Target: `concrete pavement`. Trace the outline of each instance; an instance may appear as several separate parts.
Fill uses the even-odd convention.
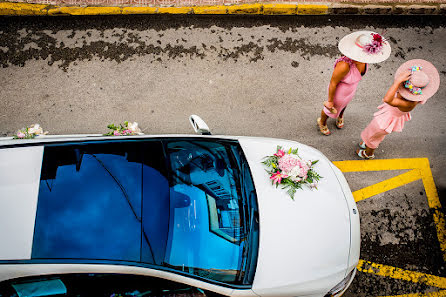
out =
[[[105,133],[107,124],[136,120],[146,134],[193,133],[186,117],[193,113],[201,116],[216,134],[265,136],[295,140],[316,147],[343,170],[358,202],[361,219],[362,237],[360,272],[345,297],[392,296],[445,296],[446,284],[444,217],[446,178],[445,136],[446,80],[445,18],[439,15],[421,16],[330,16],[192,15],[134,15],[51,17],[0,17],[0,130],[2,136],[11,135],[19,128],[37,122],[52,134],[91,133]],[[441,85],[438,93],[425,104],[415,109],[403,132],[389,135],[376,152],[377,159],[370,162],[356,160],[355,152],[361,131],[368,123],[393,79],[394,70],[407,59],[423,58],[432,62],[440,72]],[[316,127],[316,118],[320,112],[335,60],[339,55],[336,44],[342,36],[358,29],[368,29],[385,33],[392,47],[391,57],[383,63],[371,65],[346,113],[346,126],[341,130],[336,129],[333,120],[328,123],[333,133],[330,137],[321,136]]]

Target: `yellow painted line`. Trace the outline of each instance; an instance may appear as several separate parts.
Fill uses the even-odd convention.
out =
[[[193,12],[196,14],[226,14],[227,12],[227,6],[222,5],[220,6],[201,6],[193,7]]]
[[[436,188],[430,168],[429,164],[421,170],[421,174],[428,201],[429,207],[432,208],[440,208],[441,206]]]
[[[407,184],[417,180],[421,179],[420,169],[412,169],[412,170],[394,177],[372,185],[361,189],[356,191],[352,193],[354,197],[356,202],[369,198],[373,196],[396,188]]]
[[[401,295],[383,296],[379,296],[382,297],[445,297],[446,295],[446,290],[441,290],[439,291],[427,293],[423,293],[405,294]]]
[[[193,12],[193,11],[192,7],[159,7],[157,11],[158,13],[163,14],[189,14]]]
[[[419,168],[419,169],[428,167],[429,163],[427,158],[403,158],[401,159],[390,159],[368,160],[358,160],[338,161],[332,162],[343,172],[355,172],[372,171],[393,170],[397,170],[412,169]]]
[[[329,8],[327,5],[323,5],[303,4],[298,4],[297,9],[297,14],[309,15],[313,15],[328,14]]]
[[[443,253],[443,259],[445,263],[446,261],[446,232],[445,228],[446,222],[444,216],[444,215],[440,210],[436,209],[435,210],[433,216],[437,232],[437,236],[440,246],[441,249]]]
[[[122,8],[118,7],[60,7],[59,9],[59,13],[63,14],[74,15],[112,15],[121,14]]]
[[[446,289],[446,278],[428,274],[406,270],[399,268],[371,262],[363,260],[359,260],[357,267],[358,271],[360,271],[364,273],[368,273],[384,277],[389,277],[395,279],[409,281],[414,283],[418,283],[442,289]]]
[[[392,159],[370,160],[356,160],[340,161],[332,162],[343,172],[361,172],[370,171],[397,170],[412,169],[412,170],[398,176],[364,188],[354,192],[353,195],[357,202],[371,197],[378,194],[404,185],[408,183],[412,182],[421,178],[422,180],[428,202],[429,208],[433,210],[433,217],[437,232],[437,236],[443,256],[444,261],[446,262],[446,233],[445,218],[441,210],[442,209],[435,184],[430,167],[428,158],[408,158],[406,159]]]
[[[263,7],[263,13],[266,15],[292,15],[297,13],[297,8],[298,6],[294,4],[264,4]]]
[[[45,15],[48,13],[45,9],[48,5],[34,4],[22,3],[18,3],[0,2],[0,15]]]
[[[145,14],[187,14],[191,13],[200,14],[249,14],[282,15],[305,14],[329,14],[329,6],[325,5],[297,4],[259,4],[261,3],[223,6],[219,5],[215,6],[198,6],[176,7],[119,7],[115,6],[109,7],[100,7],[58,6],[35,4],[7,2],[0,2],[0,15],[92,15]]]
[[[122,10],[122,14],[126,15],[129,14],[153,14],[157,13],[157,7],[123,7]]]
[[[245,4],[241,5],[238,5],[228,6],[227,12],[229,13],[227,14],[261,14],[261,13],[263,6],[260,4]]]

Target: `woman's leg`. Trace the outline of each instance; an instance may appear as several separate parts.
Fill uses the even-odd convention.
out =
[[[331,134],[330,130],[328,129],[327,124],[326,126],[328,116],[325,113],[323,109],[321,112],[321,117],[318,118],[317,121],[318,126],[320,131],[322,134],[327,136]]]
[[[343,117],[346,107],[344,107],[339,114],[336,120],[336,126],[338,129],[342,129],[344,126],[344,119]]]
[[[327,125],[327,121],[328,117],[325,113],[323,109],[321,112],[321,118],[320,116],[321,120],[321,124],[325,126]]]
[[[347,106],[345,106],[341,111],[338,116],[338,118],[343,118],[345,110]]]

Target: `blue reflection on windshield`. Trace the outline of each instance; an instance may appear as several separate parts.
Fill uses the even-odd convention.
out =
[[[54,259],[115,260],[147,263],[178,270],[187,273],[223,282],[234,283],[240,282],[242,275],[243,251],[247,234],[247,216],[240,183],[241,175],[239,166],[240,156],[233,157],[239,147],[234,143],[223,143],[207,141],[156,141],[84,143],[45,146],[42,169],[32,253],[33,259]]]

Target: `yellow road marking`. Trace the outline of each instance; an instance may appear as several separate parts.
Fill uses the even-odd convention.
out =
[[[332,162],[343,172],[381,171],[384,170],[397,170],[412,169],[419,168],[419,169],[428,167],[429,163],[427,158],[403,158],[401,159],[390,159],[368,160],[358,160],[338,161]]]
[[[433,218],[437,232],[437,236],[443,256],[444,261],[446,262],[446,234],[445,219],[444,215],[441,211],[441,205],[430,167],[428,158],[406,158],[404,159],[391,159],[369,160],[356,160],[340,161],[332,162],[343,172],[362,172],[371,171],[398,170],[413,169],[407,172],[390,179],[377,183],[354,192],[353,194],[357,202],[373,196],[404,185],[421,178],[424,186],[429,207],[433,212]]]
[[[396,188],[420,179],[421,179],[421,175],[419,169],[412,169],[412,170],[392,178],[383,181],[361,189],[354,192],[353,193],[356,202],[366,199],[373,196]]]
[[[446,290],[440,290],[440,291],[428,293],[424,293],[406,294],[402,295],[384,296],[379,296],[382,297],[445,297],[446,295]]]
[[[445,220],[444,215],[441,211],[441,206],[437,191],[430,168],[429,164],[426,165],[428,166],[421,171],[421,175],[427,198],[429,206],[434,212],[433,217],[437,232],[438,239],[443,256],[444,261],[446,262],[446,237]]]
[[[297,7],[297,14],[309,14],[313,15],[322,14],[327,14],[328,12],[328,7],[327,5],[323,5],[305,4],[298,4]]]
[[[111,14],[115,15],[124,14],[160,14],[164,13],[171,14],[187,14],[191,13],[202,14],[253,14],[262,15],[275,14],[279,15],[302,14],[329,14],[329,5],[291,4],[262,4],[258,3],[223,6],[208,6],[204,7],[196,6],[174,7],[119,7],[115,6],[103,7],[56,6],[22,3],[0,2],[0,15],[104,15]]]
[[[446,278],[441,277],[433,275],[412,271],[406,270],[399,268],[371,262],[363,260],[359,260],[357,267],[358,271],[374,274],[379,276],[388,277],[395,279],[403,280],[418,283],[424,284],[442,289],[446,289]]]
[[[297,8],[298,6],[294,4],[264,4],[263,7],[263,13],[266,15],[272,15],[276,14],[281,15],[289,15],[296,14],[297,12]]]

